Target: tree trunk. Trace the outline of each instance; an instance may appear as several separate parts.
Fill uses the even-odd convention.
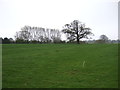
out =
[[[79,44],[79,37],[77,35],[77,44]]]
[[[76,32],[77,36],[77,44],[79,44],[79,39],[78,28],[78,23],[76,23],[76,28],[77,34]]]

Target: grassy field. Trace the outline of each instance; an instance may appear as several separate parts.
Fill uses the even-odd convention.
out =
[[[2,81],[3,88],[117,88],[118,86],[118,45],[116,44],[84,44],[80,45],[74,44],[16,44],[10,44],[8,45],[3,45],[2,57],[3,71],[2,73],[3,77],[3,83]],[[83,63],[85,60],[84,66],[83,68]]]

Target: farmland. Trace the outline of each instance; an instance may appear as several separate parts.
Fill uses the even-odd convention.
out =
[[[82,45],[74,44],[3,44],[2,49],[2,80],[3,78],[2,83],[3,88],[117,88],[118,86],[118,45],[116,44],[80,44]],[[83,65],[83,61],[84,63],[84,68]]]

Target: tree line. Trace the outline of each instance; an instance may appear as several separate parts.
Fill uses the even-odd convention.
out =
[[[48,29],[47,27],[47,29],[40,27],[35,27],[27,26],[23,26],[25,27],[21,28],[21,31],[17,32],[16,31],[15,39],[16,43],[22,42],[31,43],[57,43],[61,41],[61,32],[57,29]]]
[[[80,21],[76,20],[75,20],[69,24],[65,24],[63,28],[62,32],[57,29],[52,29],[39,27],[23,26],[25,27],[21,28],[21,31],[16,32],[15,39],[15,43],[60,43],[62,42],[61,38],[61,34],[63,34],[63,32],[66,36],[68,41],[71,42],[76,41],[79,45],[80,39],[84,38],[88,38],[88,35],[92,34],[90,30],[91,30],[90,28],[86,28],[85,25],[86,24],[82,24]],[[12,41],[7,38],[3,39],[2,38],[3,43],[11,43],[9,42]]]
[[[57,29],[52,29],[40,27],[37,27],[25,26],[21,28],[21,31],[16,32],[15,36],[15,40],[14,40],[11,38],[8,39],[7,37],[3,39],[1,38],[0,37],[0,42],[1,40],[3,44],[16,43],[66,43],[64,42],[71,43],[86,43],[86,41],[81,41],[82,38],[91,39],[91,37],[89,36],[94,35],[91,31],[91,28],[87,27],[86,26],[85,24],[77,20],[72,21],[71,23],[67,24],[64,25],[62,30],[60,31]],[[95,40],[94,42],[97,43],[108,43],[109,40],[107,36],[105,35],[101,35],[99,40]],[[67,38],[67,40],[66,41],[62,41],[61,39],[61,35],[64,34],[65,34]]]
[[[103,43],[120,43],[120,40],[111,40],[105,35],[101,35],[99,39],[97,40],[92,40],[84,41],[80,41],[79,40],[80,44],[85,44],[85,43],[89,44],[98,43],[102,44]],[[36,41],[27,41],[20,39],[22,40],[19,39],[18,41],[11,39],[13,38],[8,38],[7,37],[3,38],[0,38],[0,45],[1,43],[4,44],[18,44],[16,43],[21,44],[26,44],[30,43],[28,44],[32,43],[30,44],[34,43],[35,44],[40,43],[42,42]],[[60,42],[56,42],[57,43],[78,43],[75,41],[63,41],[61,40]],[[54,42],[50,42],[53,43],[56,43]],[[47,43],[51,43],[49,42],[47,42]],[[44,41],[43,43],[45,43]]]

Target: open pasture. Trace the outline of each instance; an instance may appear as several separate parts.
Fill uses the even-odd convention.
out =
[[[74,44],[3,44],[2,53],[2,67],[3,65],[2,72],[2,78],[3,78],[2,82],[3,88],[117,88],[118,86],[118,45],[116,44],[80,44],[82,45]]]

